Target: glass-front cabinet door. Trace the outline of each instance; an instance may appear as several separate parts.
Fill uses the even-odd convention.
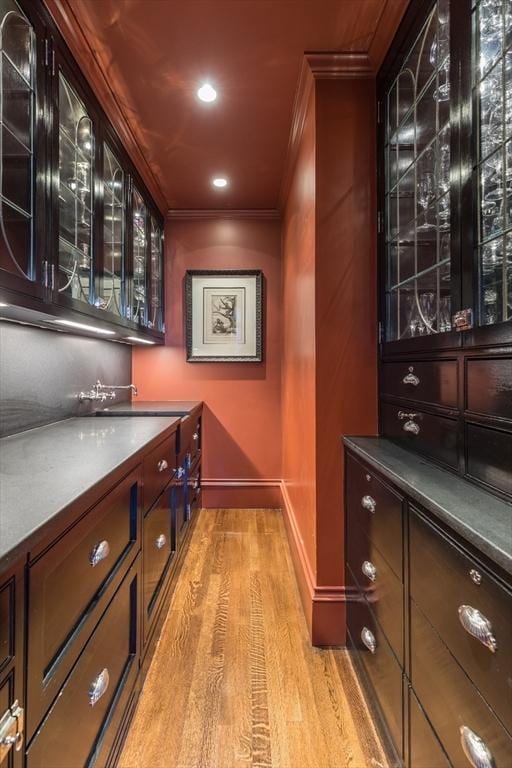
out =
[[[147,325],[147,317],[148,303],[147,299],[148,241],[147,235],[148,217],[147,207],[143,197],[136,187],[133,187],[131,196],[132,222],[131,240],[132,252],[132,278],[130,302],[130,319],[142,325]]]
[[[103,145],[103,266],[101,286],[101,308],[111,312],[120,317],[125,317],[125,239],[126,235],[125,186],[125,172],[121,163],[105,141]]]
[[[153,216],[151,216],[150,223],[150,313],[148,324],[149,327],[155,330],[162,331],[164,322],[163,313],[163,273],[162,232],[160,226]]]

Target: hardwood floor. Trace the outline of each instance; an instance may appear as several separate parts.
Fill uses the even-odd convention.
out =
[[[347,768],[374,768],[387,765],[369,718],[346,652],[310,648],[280,511],[271,510],[201,510],[186,559],[150,670],[120,759],[119,768]]]

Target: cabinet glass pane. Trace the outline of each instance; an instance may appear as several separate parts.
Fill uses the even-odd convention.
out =
[[[151,275],[150,316],[149,327],[159,330],[163,329],[162,302],[163,278],[162,232],[160,228],[152,216],[151,219]]]
[[[123,317],[123,296],[124,274],[125,244],[125,220],[124,187],[125,175],[122,166],[108,146],[104,143],[103,178],[104,210],[103,234],[104,238],[104,262],[102,288],[102,308]]]
[[[133,258],[133,276],[131,306],[131,318],[135,321],[145,325],[147,316],[147,293],[146,289],[147,265],[147,238],[146,234],[147,218],[147,210],[142,195],[134,188],[132,196],[132,236]]]
[[[421,31],[411,48],[397,77],[387,95],[385,160],[386,168],[386,203],[385,230],[386,236],[387,312],[386,337],[388,341],[443,332],[451,330],[450,237],[450,112],[449,0],[438,0]]]
[[[33,279],[33,203],[34,193],[33,152],[35,97],[35,45],[34,30],[16,3],[11,0],[0,0],[0,173],[1,195],[0,223],[1,227],[0,246],[0,268],[26,279]]]
[[[512,3],[502,0],[480,0],[474,4],[473,17],[475,63],[474,68],[474,101],[477,111],[478,139],[478,151],[474,170],[478,192],[477,260],[479,273],[478,292],[478,322],[482,325],[492,325],[512,318],[512,61]]]
[[[82,102],[61,73],[59,79],[59,242],[58,265],[58,292],[71,298],[87,302],[92,301],[92,277],[93,273],[92,252],[93,211],[92,210],[94,139],[92,122]]]

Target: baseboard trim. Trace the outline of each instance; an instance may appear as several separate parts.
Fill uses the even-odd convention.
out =
[[[281,508],[281,499],[280,480],[272,478],[203,478],[201,482],[203,491],[202,498],[204,507],[209,508]]]

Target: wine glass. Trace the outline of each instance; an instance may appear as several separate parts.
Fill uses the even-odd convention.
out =
[[[424,222],[416,228],[418,230],[426,230],[431,229],[434,225],[428,221],[428,208],[435,198],[435,175],[431,172],[425,172],[419,180],[417,187],[417,198],[418,202],[423,209]]]

